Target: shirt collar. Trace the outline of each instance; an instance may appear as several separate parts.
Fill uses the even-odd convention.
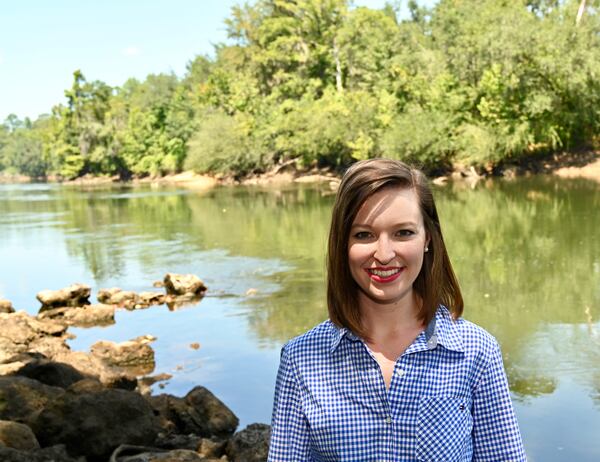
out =
[[[407,352],[412,352],[435,349],[439,344],[445,347],[446,349],[460,352],[464,352],[464,345],[457,324],[446,307],[440,306],[432,319],[424,331],[407,350]],[[333,354],[341,342],[343,338],[353,341],[360,341],[362,340],[346,327],[340,327],[332,323],[330,324],[333,328],[330,348],[330,352]]]

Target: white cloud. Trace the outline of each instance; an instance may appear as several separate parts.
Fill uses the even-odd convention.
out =
[[[135,56],[140,54],[142,52],[141,51],[138,47],[134,46],[130,46],[126,48],[125,47],[122,51],[122,54],[126,56]]]

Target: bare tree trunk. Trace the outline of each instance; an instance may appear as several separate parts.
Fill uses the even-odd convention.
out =
[[[334,37],[333,46],[333,52],[336,68],[336,88],[338,93],[343,92],[342,71],[340,59],[339,54],[339,49],[337,45],[337,41]]]
[[[576,26],[579,26],[581,20],[583,16],[584,12],[586,8],[586,0],[581,0],[576,19]]]

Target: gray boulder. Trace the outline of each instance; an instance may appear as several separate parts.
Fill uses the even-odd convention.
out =
[[[0,446],[3,446],[21,450],[27,450],[38,449],[40,446],[32,430],[27,425],[16,422],[8,421],[0,421]]]
[[[227,445],[226,451],[230,461],[235,462],[266,462],[268,456],[271,427],[265,424],[254,423],[248,426],[243,430],[235,434],[229,441]]]
[[[239,423],[238,419],[229,408],[208,390],[201,386],[197,386],[188,393],[183,399],[167,394],[148,397],[148,399],[161,418],[161,425],[166,432],[185,434],[193,434],[203,437],[211,437],[226,438],[233,434]]]
[[[127,445],[123,445],[115,450],[110,459],[110,462],[157,462],[161,461],[168,462],[223,462],[223,459],[205,458],[193,450],[179,449],[169,451],[160,449],[139,447]]]
[[[72,366],[68,364],[52,361],[42,357],[33,358],[12,374],[25,377],[36,380],[44,384],[65,389],[73,384],[86,378],[86,376]]]
[[[159,428],[152,409],[145,399],[136,393],[123,390],[107,389],[94,392],[87,392],[76,393],[68,391],[59,397],[46,404],[32,424],[32,428],[42,446],[46,446],[60,443],[65,444],[69,453],[76,455],[84,455],[91,461],[106,461],[115,448],[123,444],[143,445],[147,446],[153,443],[157,436]]]
[[[86,462],[84,457],[78,457],[76,458],[69,456],[63,444],[32,451],[24,451],[0,446],[0,461],[5,462]]]
[[[18,377],[0,377],[0,419],[20,422],[26,424],[31,428],[37,414],[50,402],[56,401],[66,393],[62,388],[45,385],[35,380],[24,377]]]

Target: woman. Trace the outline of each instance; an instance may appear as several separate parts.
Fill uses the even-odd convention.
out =
[[[446,250],[432,193],[423,174],[401,162],[383,159],[356,162],[344,175],[335,201],[329,238],[327,299],[330,319],[287,343],[283,348],[275,393],[269,461],[526,461],[510,397],[499,346],[493,337],[481,328],[461,318],[463,299]]]

